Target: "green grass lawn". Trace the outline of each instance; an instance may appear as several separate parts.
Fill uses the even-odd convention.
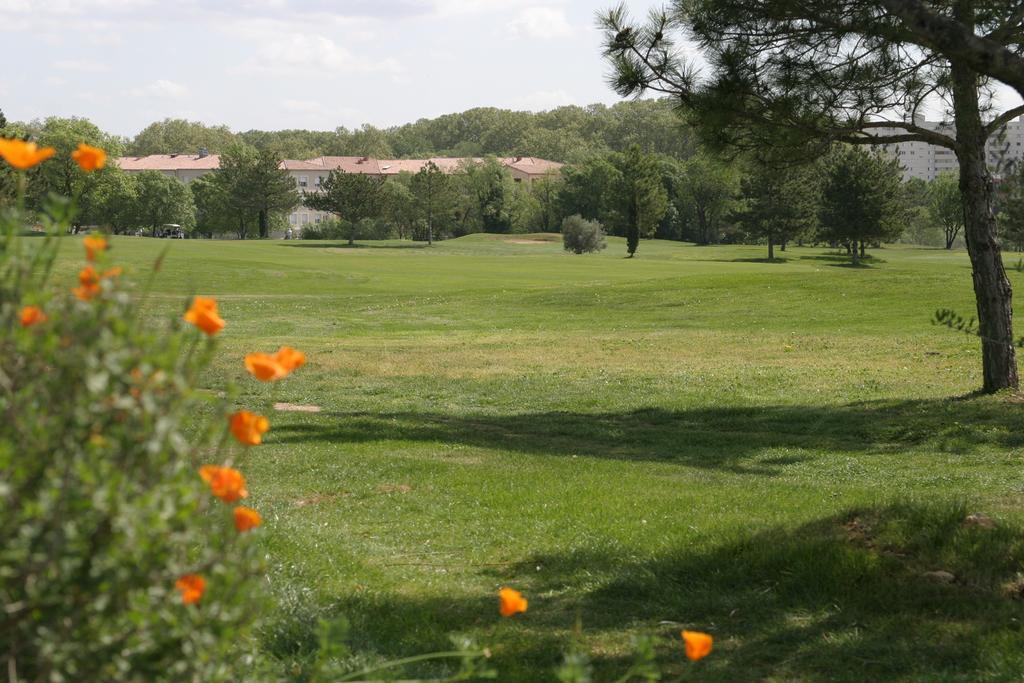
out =
[[[1014,396],[978,397],[980,358],[977,340],[929,324],[940,306],[973,313],[970,266],[963,252],[901,248],[876,250],[870,267],[854,269],[822,249],[790,248],[779,263],[764,263],[764,247],[702,247],[645,241],[631,261],[617,238],[599,255],[564,254],[556,236],[475,236],[424,247],[408,243],[210,242],[174,242],[153,287],[153,313],[180,310],[188,293],[216,295],[228,324],[212,386],[232,379],[242,387],[244,404],[269,414],[273,430],[245,462],[254,506],[265,514],[264,537],[277,613],[264,630],[264,647],[298,673],[314,647],[317,618],[347,617],[352,666],[447,648],[449,633],[468,633],[493,650],[501,681],[545,681],[572,646],[589,654],[598,681],[610,680],[630,666],[633,636],[655,633],[664,671],[694,681],[1004,681],[1024,679],[1024,564],[1023,408]],[[242,354],[288,343],[308,352],[309,364],[283,383],[267,387],[244,375]],[[141,282],[166,241],[120,237],[111,255]],[[677,634],[682,627],[713,633],[716,651],[697,665],[686,662]],[[531,600],[528,612],[508,621],[497,616],[496,591],[502,584],[517,587]],[[69,279],[80,261],[79,246],[67,239],[60,268]],[[964,516],[979,511],[998,521],[995,530],[963,525]],[[274,411],[275,401],[320,407],[320,413]],[[956,576],[951,584],[924,576],[939,569]],[[431,664],[405,676],[443,672]],[[1020,292],[1024,275],[1010,272]]]

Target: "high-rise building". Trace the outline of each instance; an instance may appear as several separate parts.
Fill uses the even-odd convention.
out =
[[[958,172],[958,163],[955,153],[949,149],[919,141],[911,141],[877,146],[879,149],[898,159],[904,170],[904,180],[914,177],[930,181],[942,173]],[[998,133],[991,136],[986,146],[989,165],[993,173],[998,177],[1012,163],[1021,161],[1024,157],[1024,116],[1010,122]],[[918,119],[916,125],[955,137],[955,130],[950,125]],[[906,132],[901,129],[877,129],[876,135],[894,135]]]

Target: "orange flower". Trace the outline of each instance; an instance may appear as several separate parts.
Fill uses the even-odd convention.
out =
[[[88,261],[95,261],[98,253],[104,251],[108,248],[108,244],[106,238],[101,235],[97,236],[86,236],[83,240],[83,245],[86,251],[86,257]]]
[[[519,591],[506,587],[502,587],[499,592],[499,610],[502,617],[510,617],[517,613],[527,611],[528,602]]]
[[[208,335],[213,336],[223,329],[225,322],[218,314],[216,300],[208,297],[196,296],[191,307],[183,316],[185,321],[194,325]]]
[[[304,365],[306,360],[304,353],[283,345],[274,355],[274,359],[283,366],[288,373]]]
[[[45,322],[47,318],[46,314],[38,306],[24,306],[20,312],[20,324],[24,327],[29,327],[33,325]]]
[[[199,468],[200,477],[210,486],[212,494],[227,503],[232,503],[248,496],[245,479],[241,472],[233,468],[213,465],[204,465]]]
[[[692,661],[697,661],[708,655],[712,651],[713,639],[711,635],[701,632],[682,630],[681,636],[685,644],[685,648],[686,656]]]
[[[117,277],[123,273],[123,268],[116,266],[106,270],[102,273],[101,277],[105,279]]]
[[[39,148],[35,142],[25,142],[21,140],[0,138],[0,157],[4,158],[10,165],[19,170],[26,170],[38,164],[52,156],[55,152],[55,148],[49,147]]]
[[[230,430],[237,440],[244,445],[253,446],[261,444],[261,435],[269,430],[269,422],[266,417],[248,411],[242,410],[233,414],[230,419]]]
[[[250,508],[239,506],[234,509],[234,522],[238,532],[243,533],[261,525],[262,519],[258,512]]]
[[[275,356],[269,354],[256,352],[245,355],[245,366],[249,373],[258,379],[265,382],[278,380],[286,376],[288,372],[284,365],[277,361]]]
[[[80,286],[72,290],[75,296],[81,300],[86,301],[90,300],[100,293],[100,276],[92,266],[88,265],[79,272],[79,280]]]
[[[90,172],[101,169],[105,166],[107,156],[104,150],[89,145],[85,143],[80,143],[77,150],[71,153],[71,157],[79,166],[83,171]]]
[[[187,574],[178,579],[175,584],[175,588],[181,592],[181,599],[185,605],[198,603],[204,594],[206,587],[206,581],[202,576],[195,574]]]

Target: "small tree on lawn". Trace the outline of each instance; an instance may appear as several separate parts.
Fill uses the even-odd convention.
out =
[[[622,179],[618,194],[621,215],[625,222],[628,256],[633,257],[637,249],[640,237],[651,237],[668,209],[668,194],[662,182],[661,173],[656,157],[652,154],[644,153],[638,145],[632,145],[625,153],[617,158],[618,164]]]
[[[768,260],[774,259],[774,245],[779,244],[784,247],[787,242],[811,231],[816,226],[819,197],[819,189],[814,177],[814,171],[809,167],[798,167],[770,166],[760,162],[754,162],[749,173],[741,180],[741,192],[746,205],[736,215],[749,235],[766,239],[768,248]]]
[[[954,243],[963,228],[963,210],[958,180],[954,174],[946,173],[938,176],[928,186],[928,213],[933,222],[942,227],[945,238],[945,249],[952,249]]]
[[[423,220],[427,228],[427,238],[428,244],[432,244],[435,234],[435,226],[451,214],[455,203],[455,190],[451,177],[446,174],[433,162],[428,162],[411,179],[410,189],[415,199],[415,204],[419,218]]]
[[[862,149],[847,146],[838,148],[828,158],[822,190],[820,217],[823,237],[829,241],[846,245],[854,265],[858,265],[865,252],[865,244],[898,237],[906,217],[902,203],[902,188],[900,184],[900,172],[894,161],[886,160]]]
[[[304,202],[309,208],[335,214],[346,223],[348,230],[348,245],[354,245],[356,230],[361,220],[378,217],[382,211],[384,195],[383,187],[385,179],[357,173],[348,173],[338,170],[333,170],[321,185],[321,192],[313,194],[304,193]]]

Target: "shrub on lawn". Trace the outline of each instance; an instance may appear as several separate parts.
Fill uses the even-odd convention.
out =
[[[252,641],[247,635],[254,613],[260,564],[250,530],[261,523],[257,512],[241,504],[247,493],[243,474],[229,466],[244,450],[229,443],[228,400],[199,389],[200,377],[215,355],[215,335],[223,325],[213,300],[197,297],[188,311],[164,324],[151,324],[111,257],[105,237],[83,239],[85,253],[75,287],[64,287],[51,275],[59,239],[73,215],[73,201],[54,197],[42,215],[49,234],[41,239],[26,240],[18,235],[28,216],[15,207],[0,213],[0,464],[0,664],[12,680],[43,681],[237,680],[237,665]],[[20,191],[23,198],[27,169],[45,159],[46,151],[0,139],[0,155],[19,170]],[[240,425],[237,414],[231,418],[231,431],[239,441],[258,432],[263,423]],[[103,163],[99,150],[75,159],[87,171]]]
[[[598,222],[585,220],[579,215],[573,215],[563,220],[562,227],[564,250],[579,254],[596,252],[606,248],[605,237],[602,225]]]

